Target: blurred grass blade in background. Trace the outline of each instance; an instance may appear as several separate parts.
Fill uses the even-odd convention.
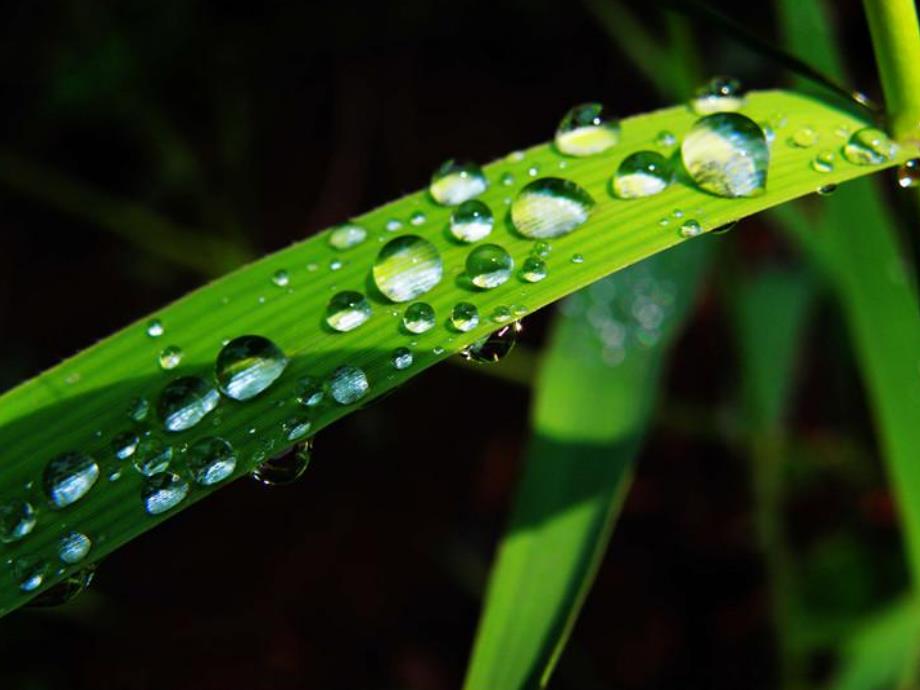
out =
[[[628,488],[632,465],[647,427],[666,353],[690,310],[712,246],[696,242],[648,260],[601,281],[567,299],[555,323],[551,342],[539,372],[533,406],[533,435],[508,530],[499,547],[465,683],[467,690],[511,690],[544,686],[563,649],[594,578]]]

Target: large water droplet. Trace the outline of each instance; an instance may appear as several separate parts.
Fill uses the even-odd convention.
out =
[[[267,338],[256,335],[244,335],[232,340],[223,347],[218,355],[216,365],[216,376],[221,392],[232,399],[242,401],[249,400],[267,389],[281,376],[288,363],[288,359],[277,345]]]
[[[504,326],[496,331],[464,348],[461,353],[467,360],[483,363],[491,363],[498,362],[510,353],[523,329],[521,322],[515,321]]]
[[[155,436],[150,435],[140,440],[132,461],[134,467],[142,475],[149,476],[166,470],[172,460],[174,451],[171,446]]]
[[[183,431],[194,426],[209,413],[215,409],[219,402],[219,395],[213,386],[203,378],[194,376],[179,377],[168,383],[161,393],[157,403],[157,412],[166,429],[173,432]]]
[[[618,143],[620,134],[620,125],[618,119],[608,115],[604,106],[599,103],[586,103],[574,107],[568,111],[561,121],[555,134],[555,146],[561,153],[572,156],[587,156],[603,152]]]
[[[618,197],[627,199],[651,196],[665,190],[671,183],[673,173],[670,162],[660,153],[649,151],[640,151],[630,155],[621,162],[613,179],[613,190]]]
[[[267,486],[279,486],[293,483],[303,475],[310,463],[313,444],[312,438],[298,444],[284,454],[264,461],[257,466],[250,475],[253,479]]]
[[[520,272],[521,278],[527,282],[534,283],[543,280],[548,274],[546,263],[540,258],[536,256],[529,256],[524,261]]]
[[[493,244],[485,244],[475,248],[469,252],[466,261],[466,269],[467,275],[475,286],[485,289],[490,289],[505,283],[511,276],[514,265],[513,259],[507,251],[499,245]]]
[[[0,503],[0,540],[4,543],[10,543],[20,540],[32,531],[37,520],[34,508],[29,502],[21,499],[14,499]]]
[[[697,90],[695,97],[691,101],[691,109],[696,113],[702,115],[724,112],[731,112],[739,110],[743,105],[744,100],[740,82],[736,79],[726,76],[715,76]]]
[[[760,195],[765,189],[769,159],[769,151],[764,133],[758,124],[743,115],[736,113],[718,113],[700,118],[693,126],[682,143],[681,150],[683,162],[689,174],[702,189],[722,197],[746,197]]]
[[[86,535],[77,531],[72,531],[62,537],[58,543],[58,556],[61,561],[67,564],[76,564],[85,558],[89,552],[92,546],[92,540]]]
[[[62,580],[56,583],[51,587],[38,595],[26,605],[31,608],[43,608],[60,606],[71,601],[88,588],[93,580],[95,569],[95,565],[89,565],[68,575]]]
[[[459,163],[452,160],[448,160],[438,168],[432,176],[429,191],[434,200],[439,204],[447,206],[455,206],[484,192],[488,185],[486,178],[479,166],[471,162]]]
[[[370,317],[372,313],[371,305],[362,293],[355,291],[344,291],[338,293],[331,298],[326,311],[326,323],[335,330],[341,332],[351,331],[365,323]]]
[[[463,242],[476,242],[491,234],[494,222],[493,211],[484,203],[476,199],[463,202],[453,212],[450,222],[450,232],[457,239]]]
[[[479,323],[480,318],[477,307],[471,303],[461,302],[454,305],[450,317],[450,322],[454,329],[461,332],[467,332],[475,328]]]
[[[915,188],[920,186],[920,159],[915,158],[907,161],[901,165],[898,169],[897,175],[898,183],[901,188]]]
[[[141,495],[145,511],[153,516],[166,512],[181,503],[187,495],[189,490],[189,485],[187,481],[176,474],[168,472],[164,472],[145,478],[142,488]]]
[[[591,210],[595,202],[588,192],[572,181],[559,178],[548,177],[533,181],[520,190],[511,207],[511,219],[514,226],[520,234],[533,239],[544,239],[566,235],[587,221]]]
[[[853,133],[844,147],[844,157],[850,162],[857,165],[875,165],[883,163],[897,155],[897,145],[891,141],[885,132],[873,127],[865,127]]]
[[[436,317],[435,310],[429,304],[422,302],[418,302],[407,307],[403,316],[402,323],[406,330],[414,334],[421,334],[427,332],[436,325]]]
[[[360,368],[350,365],[344,365],[339,367],[333,372],[328,381],[328,389],[331,396],[336,402],[342,405],[347,405],[355,403],[366,395],[369,389],[369,384],[366,374]]]
[[[164,370],[170,370],[175,368],[180,364],[183,357],[183,352],[179,346],[171,345],[163,349],[158,356],[158,362],[160,367]]]
[[[400,347],[393,351],[391,358],[392,363],[395,369],[402,370],[409,368],[413,362],[413,356],[411,351],[405,347]]]
[[[392,240],[382,247],[373,265],[373,276],[376,286],[386,297],[395,302],[405,302],[416,298],[432,289],[441,281],[443,274],[443,263],[437,248],[430,242],[416,235],[405,235]]]
[[[328,240],[330,246],[338,250],[345,250],[356,246],[364,242],[367,237],[367,230],[360,226],[353,224],[346,224],[335,227],[331,230]]]
[[[99,475],[99,466],[93,458],[81,452],[76,451],[63,454],[51,460],[45,468],[43,476],[43,488],[54,506],[58,508],[63,508],[72,504],[79,500],[90,490],[97,480]]]
[[[233,447],[227,440],[217,437],[206,437],[198,440],[189,447],[186,461],[193,478],[198,484],[206,486],[214,485],[228,478],[233,472],[236,466],[237,458]]]

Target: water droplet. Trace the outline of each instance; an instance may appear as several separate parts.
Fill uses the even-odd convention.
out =
[[[661,130],[656,136],[655,141],[656,145],[663,147],[670,147],[674,145],[677,140],[675,135],[671,132],[666,130]]]
[[[112,441],[112,447],[115,457],[119,460],[125,460],[135,453],[139,442],[139,438],[137,434],[131,431],[127,431],[117,434]]]
[[[829,184],[818,187],[816,191],[818,195],[826,196],[830,195],[835,192],[837,188],[837,184]]]
[[[613,191],[620,198],[627,199],[651,196],[660,192],[667,188],[671,183],[673,173],[670,162],[660,153],[649,151],[639,151],[628,156],[621,162],[613,178]]]
[[[354,247],[362,243],[366,240],[368,234],[366,229],[360,226],[353,224],[343,224],[332,229],[329,235],[328,240],[329,245],[335,249],[340,250],[346,250]]]
[[[137,450],[133,458],[132,463],[137,471],[142,475],[149,476],[163,471],[167,469],[173,457],[173,447],[154,436],[147,436],[140,440]]]
[[[442,164],[435,172],[431,180],[429,191],[433,199],[439,204],[447,206],[455,206],[484,192],[488,185],[486,178],[479,166],[473,163],[458,163],[451,159]]]
[[[166,512],[181,503],[187,496],[189,489],[189,485],[187,481],[176,474],[167,471],[145,478],[142,488],[141,496],[146,512],[152,515],[156,515]]]
[[[147,323],[146,332],[149,337],[156,338],[162,336],[165,330],[160,319],[154,318]]]
[[[897,145],[882,131],[873,127],[865,127],[852,134],[844,147],[844,157],[850,162],[857,165],[875,165],[883,163],[897,155]]]
[[[467,332],[476,327],[479,323],[479,314],[476,306],[467,302],[456,303],[451,312],[450,319],[451,325],[458,331],[463,332]]]
[[[547,177],[528,183],[518,194],[511,205],[511,219],[514,226],[520,234],[533,239],[545,239],[566,235],[585,223],[595,202],[588,192],[572,181],[559,178]]]
[[[539,173],[540,169],[538,165],[533,165],[528,168],[527,173],[529,177],[536,177]]]
[[[288,441],[298,441],[308,434],[312,426],[312,421],[305,417],[297,416],[299,417],[293,417],[285,421],[282,426]]]
[[[457,239],[463,242],[475,242],[484,238],[491,233],[494,222],[493,211],[484,203],[476,199],[463,202],[453,212],[450,222],[450,233]]]
[[[72,531],[62,537],[58,543],[58,556],[61,561],[67,564],[73,565],[84,559],[88,554],[92,546],[92,540],[86,535],[77,531]]]
[[[93,458],[81,452],[73,451],[61,455],[51,460],[45,468],[43,476],[43,488],[54,506],[58,508],[64,508],[74,503],[80,499],[92,488],[99,476],[99,466]]]
[[[250,475],[253,479],[267,486],[279,486],[293,483],[303,475],[310,463],[313,444],[312,437],[300,443],[284,454],[261,462]]]
[[[898,185],[902,188],[915,188],[920,186],[920,159],[915,158],[907,161],[899,167],[897,173]]]
[[[402,323],[406,330],[414,334],[421,334],[426,332],[435,326],[436,320],[435,310],[428,304],[423,302],[418,302],[412,304],[407,307],[404,313]]]
[[[659,226],[664,227],[668,226],[670,222],[670,219],[665,217],[666,218],[663,218],[659,219],[658,224]]]
[[[331,271],[337,271],[344,267],[345,263],[340,259],[335,259],[330,260],[329,267]]]
[[[429,291],[441,281],[443,274],[443,263],[437,248],[430,242],[416,235],[405,235],[391,240],[382,247],[373,265],[373,276],[376,286],[386,297],[395,302],[403,302],[411,300]]]
[[[19,498],[0,503],[0,540],[4,543],[10,543],[20,540],[31,532],[35,526],[37,519],[33,506],[26,501]]]
[[[347,405],[355,403],[366,395],[369,389],[369,384],[366,374],[358,367],[350,365],[344,365],[339,367],[333,372],[328,381],[328,389],[331,396],[336,402],[342,405]]]
[[[139,422],[145,420],[148,414],[150,406],[148,400],[142,397],[132,400],[127,409],[128,417],[133,420]]]
[[[685,238],[691,238],[699,236],[702,233],[702,229],[699,223],[693,219],[689,219],[682,223],[680,230],[680,235]]]
[[[171,370],[178,366],[182,360],[183,354],[181,348],[175,345],[170,345],[162,350],[158,358],[159,366],[164,370]]]
[[[583,255],[579,253],[575,253],[577,254],[573,254],[570,260],[572,264],[580,264],[584,263],[585,259]]]
[[[620,124],[617,118],[608,115],[604,106],[599,103],[585,103],[574,107],[568,111],[561,121],[555,133],[555,146],[561,153],[572,156],[589,156],[605,151],[618,143],[620,135]]]
[[[198,484],[206,486],[214,485],[228,478],[233,472],[236,466],[237,460],[236,454],[232,446],[227,440],[217,437],[205,437],[196,441],[189,447],[186,459],[187,465],[194,479]]]
[[[511,308],[512,315],[518,318],[525,316],[528,312],[528,308],[526,306],[518,304],[514,304]]]
[[[174,379],[165,386],[157,402],[157,412],[167,431],[178,432],[191,428],[218,406],[219,395],[213,386],[202,377],[188,376]]]
[[[828,173],[833,171],[835,155],[831,150],[825,150],[818,153],[813,159],[811,163],[812,170],[822,173]]]
[[[702,115],[717,113],[738,111],[743,105],[744,100],[740,82],[732,77],[722,76],[715,76],[697,90],[695,97],[691,101],[691,109],[696,113]]]
[[[420,211],[416,211],[411,214],[409,223],[414,226],[419,226],[425,223],[427,218],[424,212]]]
[[[391,357],[392,363],[395,369],[400,370],[406,369],[412,365],[414,359],[411,351],[405,347],[401,347],[394,350]]]
[[[808,148],[816,144],[819,138],[817,133],[813,128],[805,126],[798,129],[794,132],[789,141],[790,144],[796,147],[803,148]]]
[[[483,363],[494,363],[499,361],[510,353],[523,329],[521,322],[516,321],[502,327],[498,330],[466,347],[460,353],[468,360]]]
[[[678,219],[683,217],[684,216],[684,212],[680,209],[674,209],[671,214],[673,218]]]
[[[510,278],[514,265],[513,259],[504,248],[496,244],[485,244],[472,249],[469,253],[466,260],[466,272],[473,284],[482,289],[491,289],[503,284]]]
[[[532,254],[535,256],[544,258],[548,257],[552,250],[552,246],[547,242],[543,241],[539,241],[534,244],[532,251]]]
[[[283,269],[277,269],[272,276],[272,283],[279,287],[284,287],[288,286],[289,282],[289,274],[287,270]]]
[[[321,403],[324,397],[324,392],[322,386],[316,381],[308,377],[303,377],[297,381],[296,390],[296,397],[299,404],[305,407],[316,407]]]
[[[515,178],[513,174],[509,172],[506,172],[501,175],[500,179],[500,183],[504,186],[512,186],[515,182]]]
[[[499,306],[494,309],[490,318],[495,323],[504,323],[512,319],[511,310],[506,306]]]
[[[24,592],[31,592],[37,590],[43,583],[47,575],[49,568],[49,564],[45,561],[33,562],[26,560],[16,562],[15,571],[17,578],[18,576],[20,590]]]
[[[530,256],[525,259],[520,272],[521,278],[527,282],[534,283],[543,280],[548,274],[546,263],[541,258],[534,256]]]
[[[359,327],[371,317],[372,311],[370,304],[362,293],[354,291],[343,291],[334,295],[328,303],[325,320],[330,327],[339,332],[347,332]]]
[[[30,608],[41,608],[56,607],[70,602],[89,587],[93,579],[96,566],[90,565],[72,573],[32,599],[26,606]]]
[[[701,188],[716,195],[726,197],[746,197],[760,195],[765,189],[769,159],[769,151],[763,131],[755,122],[738,113],[718,113],[700,118],[693,126],[681,145],[682,160],[689,174]]]
[[[240,401],[249,400],[269,388],[282,374],[288,363],[288,359],[277,345],[267,338],[256,335],[246,335],[235,338],[223,347],[218,355],[216,363],[216,376],[221,392],[228,397]]]

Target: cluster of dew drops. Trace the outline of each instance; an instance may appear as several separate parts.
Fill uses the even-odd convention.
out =
[[[176,447],[142,424],[154,414],[168,433],[190,430],[217,409],[223,398],[244,402],[263,393],[281,377],[289,361],[278,345],[260,335],[244,335],[225,342],[216,359],[214,377],[180,376],[166,384],[154,406],[144,399],[133,401],[127,414],[135,426],[113,436],[110,448],[115,464],[106,478],[116,482],[126,467],[142,475],[141,506],[150,516],[165,513],[185,500],[193,486],[208,487],[229,479],[237,468],[237,452],[229,441],[210,434]],[[623,159],[610,179],[610,195],[625,201],[663,193],[675,180],[675,146],[686,172],[701,189],[722,197],[752,197],[765,190],[771,146],[786,120],[780,115],[758,124],[740,112],[746,100],[736,80],[718,76],[702,87],[688,105],[699,118],[680,143],[671,132],[660,131],[649,150],[636,151]],[[435,203],[452,209],[448,230],[454,241],[471,247],[465,261],[466,279],[479,290],[492,290],[515,276],[515,262],[504,246],[488,241],[495,224],[495,212],[478,198],[490,185],[480,166],[449,160],[434,172],[428,191]],[[526,171],[530,179],[512,199],[506,199],[515,231],[535,244],[516,272],[522,284],[536,283],[547,278],[551,241],[575,231],[587,221],[596,202],[584,188],[562,176],[541,176],[533,165]],[[393,237],[382,246],[371,269],[374,286],[391,302],[405,305],[400,326],[409,337],[424,334],[435,327],[439,318],[431,304],[417,299],[441,283],[445,269],[435,244],[411,232]],[[357,366],[342,365],[323,381],[304,377],[297,382],[295,396],[302,413],[282,423],[283,439],[296,444],[291,452],[271,458],[272,443],[256,453],[251,476],[269,486],[297,480],[310,462],[312,412],[330,399],[340,405],[353,405],[371,390],[367,374]],[[57,543],[56,564],[46,559],[7,560],[19,588],[26,593],[39,589],[49,576],[68,576],[38,598],[57,604],[82,591],[92,578],[92,567],[76,568],[90,553],[94,542],[88,534],[67,528]],[[897,155],[896,145],[881,131],[867,126],[852,133],[843,127],[834,132],[844,144],[826,148],[814,129],[804,126],[790,135],[786,145],[817,150],[809,165],[819,175],[834,171],[839,151],[850,164],[879,166]],[[563,157],[582,158],[607,152],[618,144],[621,132],[620,122],[600,102],[577,105],[563,117],[555,133],[554,147]],[[49,461],[42,477],[42,500],[52,510],[62,510],[85,498],[103,472],[97,459],[83,452],[71,450]],[[462,350],[463,357],[478,362],[496,362],[509,353],[520,333],[525,306],[498,306],[489,317],[499,329]],[[358,329],[373,316],[369,299],[356,289],[337,292],[328,302],[324,321],[333,332],[343,333]],[[37,525],[39,511],[30,496],[0,500],[0,541],[9,544],[25,539]],[[475,303],[456,302],[445,317],[450,328],[462,334],[479,326],[481,317]],[[343,252],[364,243],[370,233],[361,225],[350,223],[335,227],[329,236],[330,247]],[[673,225],[685,239],[702,234],[700,222],[677,209],[657,222],[663,228]],[[901,187],[920,186],[920,159],[902,164],[897,179]],[[170,344],[160,351],[158,361],[162,370],[175,370],[184,356],[180,348]],[[414,360],[412,349],[400,346],[389,358],[394,371],[411,368]],[[166,331],[159,319],[146,324],[149,338],[160,339]],[[410,227],[424,226],[427,217],[419,210],[407,220]],[[281,269],[271,279],[279,287],[288,286],[289,274]],[[393,218],[384,225],[388,233],[403,231],[404,223]],[[508,171],[497,182],[508,188],[516,183]],[[339,270],[345,262],[334,258],[329,270]],[[833,185],[819,185],[818,193],[831,193]],[[569,260],[578,265],[585,258],[575,253]],[[524,160],[524,153],[514,153],[511,160]]]

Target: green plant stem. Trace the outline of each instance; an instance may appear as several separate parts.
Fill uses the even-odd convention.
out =
[[[864,6],[889,114],[892,133],[898,139],[920,142],[920,32],[914,0],[864,0]]]

